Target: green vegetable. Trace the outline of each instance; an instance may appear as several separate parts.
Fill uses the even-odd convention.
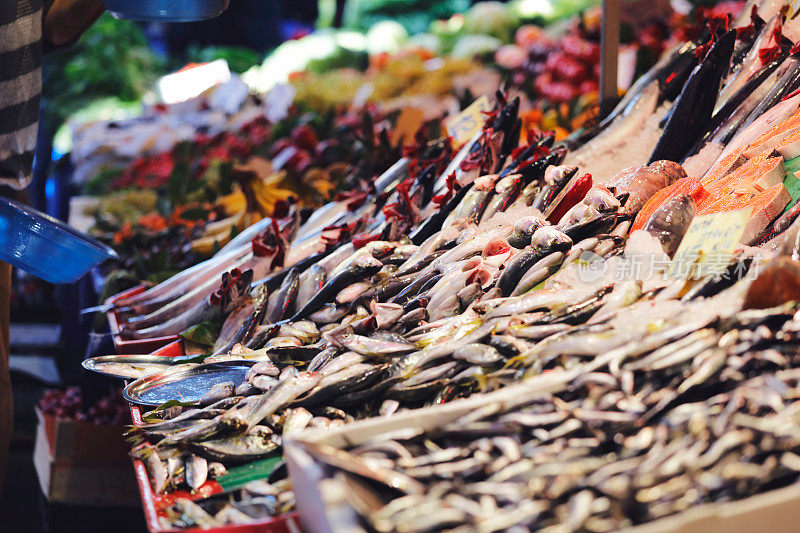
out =
[[[518,23],[515,14],[501,2],[487,1],[485,2],[479,2],[472,6],[465,14],[464,28],[467,34],[483,34],[491,36],[505,43],[511,42],[512,36],[512,32]]]
[[[359,30],[366,31],[378,22],[385,20],[391,20],[403,25],[409,34],[425,32],[432,21],[449,17],[457,13],[464,12],[470,5],[469,0],[441,0],[437,1],[423,0],[350,0],[345,4],[344,22],[346,27]]]
[[[106,97],[115,97],[124,102],[137,102],[154,84],[157,77],[165,73],[164,62],[151,51],[141,30],[135,23],[125,20],[118,20],[105,13],[81,38],[76,44],[67,51],[46,56],[43,61],[43,88],[45,121],[49,129],[54,132],[69,116],[98,99]]]
[[[411,47],[419,47],[427,49],[435,53],[439,53],[442,49],[442,43],[440,37],[431,33],[422,33],[411,36],[408,40],[406,44]]]
[[[451,55],[456,58],[463,58],[468,59],[472,57],[495,52],[502,45],[501,41],[488,35],[465,35],[458,40],[452,50]]]
[[[220,332],[221,326],[218,322],[202,322],[191,327],[182,332],[180,335],[183,339],[202,346],[213,346]]]
[[[377,23],[368,31],[366,36],[367,42],[367,50],[370,54],[374,54],[384,52],[394,52],[398,51],[402,44],[406,42],[408,38],[408,33],[402,25],[395,21],[386,20]]]
[[[788,173],[784,181],[784,185],[791,196],[791,200],[786,207],[783,212],[784,213],[792,208],[800,199],[800,180],[792,173]]]
[[[309,59],[305,67],[307,71],[311,72],[320,73],[341,68],[352,68],[360,70],[364,70],[368,64],[368,55],[363,51],[355,51],[336,44],[332,52],[327,56],[320,58],[313,58]]]
[[[265,459],[229,469],[226,473],[215,479],[226,493],[236,489],[240,488],[250,482],[261,479],[267,479],[279,465],[282,460],[282,455],[275,455]]]
[[[519,23],[528,23],[533,22],[542,25],[546,25],[554,21],[566,19],[578,14],[583,11],[592,6],[601,4],[599,0],[515,0],[509,3],[509,7],[518,19]]]
[[[235,46],[212,46],[201,48],[196,45],[191,45],[186,52],[186,61],[199,63],[210,62],[220,59],[226,60],[231,71],[240,74],[261,63],[263,59],[263,55],[257,52],[247,48]]]

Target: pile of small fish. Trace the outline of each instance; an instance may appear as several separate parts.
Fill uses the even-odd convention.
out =
[[[711,383],[729,392],[744,381],[733,369],[741,362],[747,377],[752,353],[782,368],[792,368],[794,339],[766,335],[792,316],[779,309],[760,322],[743,311],[748,285],[733,276],[710,277],[691,285],[657,276],[636,276],[624,281],[612,274],[646,254],[669,263],[697,210],[684,168],[679,163],[717,115],[709,114],[724,78],[726,99],[739,98],[737,72],[750,66],[748,53],[763,34],[763,19],[784,18],[767,0],[732,23],[752,21],[754,32],[727,30],[727,21],[672,54],[636,84],[610,117],[581,136],[556,145],[549,133],[534,135],[520,147],[519,102],[500,95],[484,129],[454,155],[448,139],[415,144],[400,161],[374,180],[360,183],[304,220],[292,204],[232,240],[215,257],[115,306],[127,318],[119,335],[130,339],[176,334],[203,321],[221,322],[220,334],[205,362],[246,359],[254,363],[241,384],[215,383],[197,407],[159,410],[129,432],[158,492],[180,489],[196,491],[225,468],[279,454],[283,436],[310,427],[328,428],[502,388],[542,372],[586,369],[585,379],[551,400],[544,432],[575,425],[577,453],[589,454],[611,426],[630,432],[661,423],[679,404],[709,400],[696,395]],[[467,523],[508,504],[509,517],[527,513],[531,520],[559,520],[564,508],[581,507],[581,527],[594,530],[650,519],[594,492],[577,491],[573,502],[569,482],[545,508],[530,498],[448,510],[449,524]],[[216,499],[178,503],[169,520],[176,525],[237,522],[248,516],[285,512],[294,502],[282,468],[268,480],[236,491],[232,504],[221,506]],[[491,477],[485,461],[514,451],[485,442],[459,459]],[[556,465],[567,442],[534,441],[515,432],[518,446],[543,446]],[[727,272],[745,273],[761,252],[742,248]],[[645,122],[658,130],[649,141],[631,134]],[[586,280],[587,257],[602,265],[605,273]],[[774,53],[793,68],[795,60],[782,40]],[[576,413],[598,414],[598,434]],[[626,153],[632,141],[641,143],[647,153]],[[522,411],[536,412],[546,401],[538,399]],[[768,349],[752,348],[755,339],[767,339]],[[647,203],[670,187],[676,193]],[[673,504],[660,514],[675,512],[681,504]],[[796,236],[800,221],[785,233]]]
[[[325,499],[352,506],[350,516],[335,506],[328,511],[340,521],[336,526],[353,531],[526,531],[530,530],[607,532],[661,518],[704,503],[734,500],[797,482],[800,476],[800,432],[797,427],[800,387],[800,307],[793,303],[776,308],[743,311],[689,333],[661,335],[662,345],[655,349],[616,350],[590,364],[559,393],[522,392],[517,400],[488,403],[456,421],[427,432],[414,429],[413,423],[386,436],[378,435],[344,452],[323,444],[299,443],[327,468],[328,478],[318,484]]]
[[[473,179],[456,192],[446,179],[441,208],[405,236],[403,215],[385,221],[378,239],[357,245],[338,242],[310,258],[307,264],[283,270],[257,283],[250,295],[239,287],[251,271],[226,273],[226,292],[220,291],[211,296],[234,307],[222,327],[215,351],[205,362],[248,359],[255,362],[242,384],[220,383],[210,389],[197,409],[172,409],[154,414],[147,424],[131,429],[132,442],[145,445],[136,452],[147,456],[156,491],[196,487],[205,476],[181,477],[181,470],[169,465],[189,453],[228,465],[276,454],[281,434],[309,427],[332,427],[356,419],[449,400],[504,384],[483,379],[533,343],[508,335],[512,315],[523,312],[529,301],[522,295],[589,250],[605,255],[620,251],[631,216],[621,211],[622,201],[605,188],[591,186],[591,176],[580,176],[575,168],[556,166],[564,152],[550,149],[554,137],[546,135],[505,165],[485,149],[491,140],[478,141],[471,153],[479,166],[499,167],[500,173],[480,176],[479,168],[456,171]],[[553,308],[549,328],[554,332],[598,309],[609,288],[581,289],[557,292],[531,308]],[[398,200],[381,211],[413,214],[426,209],[423,187],[431,187],[439,171],[419,174],[417,192],[398,183]],[[506,102],[497,119],[514,125],[518,101]],[[637,195],[637,187],[619,187],[622,199]],[[297,233],[285,256],[290,256],[309,220]],[[479,342],[491,332],[491,341]],[[434,195],[426,194],[435,208]]]

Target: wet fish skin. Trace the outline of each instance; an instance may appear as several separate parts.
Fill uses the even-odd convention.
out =
[[[248,462],[265,457],[277,451],[279,446],[271,439],[260,435],[230,435],[217,439],[191,443],[190,447],[194,453],[210,459],[230,464],[238,464]]]
[[[325,283],[327,276],[327,272],[325,268],[318,264],[313,265],[300,276],[298,291],[296,299],[297,306],[301,308],[309,302],[316,292],[320,290]]]
[[[287,274],[278,290],[270,296],[269,302],[264,318],[268,324],[276,323],[283,319],[290,311],[294,306],[298,292],[300,280],[300,275],[297,269],[292,268]]]
[[[219,527],[223,524],[206,512],[198,505],[189,499],[183,498],[177,498],[168,511],[176,514],[180,517],[182,522],[190,526],[197,526],[204,529]]]
[[[520,252],[509,262],[498,280],[497,285],[502,296],[510,296],[521,279],[530,268],[544,257],[554,252],[566,252],[572,245],[572,240],[565,234],[550,226],[545,226],[536,230],[532,237],[531,247]]]
[[[237,412],[230,412],[222,416],[222,422],[232,422],[234,426],[239,425],[242,421],[249,429],[282,407],[314,387],[323,378],[317,373],[310,373],[304,372],[294,377],[283,380],[274,388],[262,394],[254,404],[246,412],[240,419]]]
[[[185,459],[186,482],[192,490],[198,490],[205,482],[208,476],[208,464],[206,459],[190,453]]]
[[[437,282],[444,275],[435,270],[419,276],[402,290],[394,297],[389,300],[389,303],[395,303],[403,305],[411,299],[417,294],[424,291],[422,289],[428,288]]]
[[[719,90],[722,77],[727,70],[736,40],[736,31],[729,31],[717,40],[703,61],[694,69],[669,113],[661,136],[650,157],[649,163],[661,160],[680,161],[699,138],[710,119]]]
[[[543,257],[531,266],[519,281],[510,296],[518,296],[524,294],[532,289],[556,271],[565,261],[565,253],[556,251]]]
[[[377,357],[409,352],[415,350],[416,346],[408,342],[402,343],[387,341],[356,335],[350,326],[342,331],[330,332],[323,334],[323,338],[334,344],[346,349],[368,356]]]
[[[307,369],[309,372],[313,372],[321,370],[327,364],[338,354],[339,350],[335,347],[329,347],[319,352],[309,363]]]
[[[695,215],[696,211],[695,203],[691,196],[685,193],[677,196],[658,208],[651,216],[645,224],[643,230],[658,238],[662,244],[665,252],[671,257],[674,255]]]
[[[453,358],[463,360],[471,364],[486,365],[493,365],[501,362],[505,360],[498,352],[495,348],[489,345],[475,343],[462,346],[453,352]]]
[[[327,302],[331,301],[334,296],[345,287],[359,280],[377,273],[384,266],[378,260],[370,256],[366,256],[357,259],[352,266],[346,269],[336,276],[331,279],[313,296],[311,300],[291,317],[288,321],[295,321],[304,318],[318,310]]]
[[[427,239],[442,229],[443,225],[446,220],[457,208],[461,204],[472,189],[471,183],[458,189],[449,201],[431,216],[424,221],[411,232],[409,236],[413,244],[420,245]]]
[[[306,395],[298,399],[299,403],[310,407],[322,405],[326,402],[331,402],[336,405],[344,393],[366,389],[377,383],[384,377],[387,365],[357,364],[326,376]]]
[[[199,401],[200,406],[207,406],[224,399],[233,396],[234,389],[235,387],[233,382],[225,382],[214,384]]]
[[[596,217],[583,220],[575,224],[562,227],[561,231],[575,242],[579,242],[598,234],[606,234],[620,222],[621,216],[615,213],[602,214]]]
[[[531,244],[532,237],[535,231],[547,224],[541,217],[530,216],[532,217],[525,217],[515,223],[513,233],[507,237],[507,240],[510,245],[517,249],[523,249]]]
[[[531,205],[531,207],[535,208],[544,213],[558,194],[562,191],[578,171],[577,167],[559,166],[550,166],[545,171],[544,178],[545,184]]]

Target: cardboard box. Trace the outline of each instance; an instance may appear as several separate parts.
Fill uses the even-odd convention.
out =
[[[570,371],[553,375],[545,374],[489,394],[475,396],[440,406],[427,407],[387,417],[365,420],[334,430],[311,429],[301,432],[285,440],[284,451],[296,498],[303,531],[310,533],[331,533],[337,530],[336,525],[355,523],[355,511],[346,504],[346,495],[322,494],[318,487],[325,474],[324,470],[303,447],[306,442],[323,443],[339,448],[356,446],[379,435],[432,429],[449,423],[487,404],[498,402],[505,407],[512,407],[539,393],[556,391],[570,379]],[[767,530],[771,533],[794,533],[800,529],[800,485],[796,484],[736,501],[701,505],[682,513],[624,530],[627,533],[748,533]]]
[[[51,452],[46,433],[45,426],[40,424],[37,430],[33,460],[42,491],[49,502],[82,505],[112,506],[137,505],[139,501],[134,474],[129,463],[123,466],[116,466],[105,463],[74,462],[63,458],[55,458]]]
[[[60,419],[44,413],[36,406],[36,413],[47,444],[48,452],[53,459],[78,464],[85,464],[130,465],[128,454],[129,447],[122,436],[125,430],[123,426],[111,426],[99,425],[67,419]]]

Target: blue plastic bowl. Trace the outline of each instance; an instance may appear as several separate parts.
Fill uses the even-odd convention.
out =
[[[71,283],[77,281],[94,266],[108,259],[117,257],[116,251],[107,246],[83,235],[65,224],[45,214],[7,199],[0,197],[0,260],[4,261],[20,268],[40,278],[53,283]]]
[[[229,0],[105,0],[105,8],[114,16],[119,18],[144,21],[187,22],[216,18],[229,7]]]

